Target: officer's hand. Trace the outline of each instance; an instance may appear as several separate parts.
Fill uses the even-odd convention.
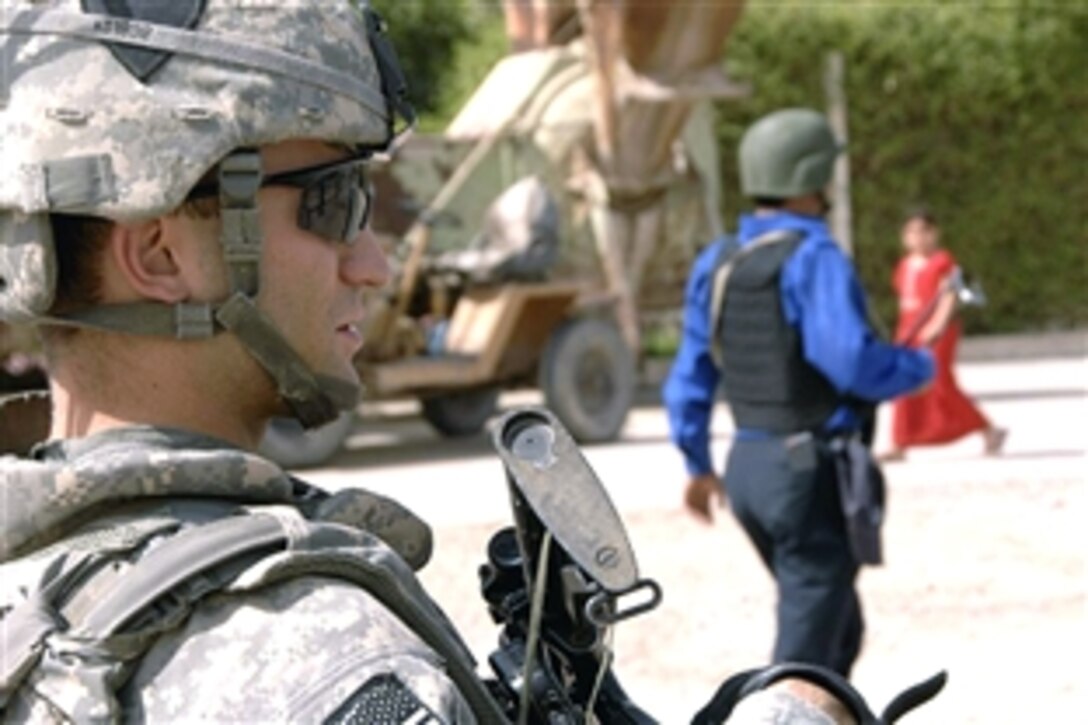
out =
[[[684,495],[685,506],[696,518],[708,524],[713,522],[712,503],[720,499],[722,494],[717,477],[713,474],[703,474],[689,480]]]

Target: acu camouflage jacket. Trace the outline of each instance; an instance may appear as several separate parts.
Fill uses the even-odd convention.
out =
[[[266,460],[198,435],[156,428],[133,428],[38,447],[30,459],[0,458],[0,713],[5,721],[149,721],[436,722],[467,723],[500,721],[501,715],[476,676],[470,653],[413,574],[429,557],[431,541],[428,527],[393,501],[357,489],[330,495],[290,477]]]

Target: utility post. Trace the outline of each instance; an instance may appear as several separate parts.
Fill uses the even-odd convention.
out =
[[[839,156],[835,164],[832,177],[830,227],[834,238],[838,240],[847,254],[853,257],[854,249],[852,233],[852,217],[849,154],[845,153]],[[837,138],[843,143],[847,143],[849,139],[847,120],[847,106],[845,88],[844,58],[841,51],[832,51],[826,56],[824,78],[824,87],[828,108],[827,115],[831,126]]]

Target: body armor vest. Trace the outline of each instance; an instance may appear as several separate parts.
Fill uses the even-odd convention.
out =
[[[841,397],[824,375],[804,359],[800,334],[786,319],[782,307],[780,285],[782,267],[804,240],[797,232],[772,232],[770,236],[754,240],[739,251],[727,245],[715,276],[726,275],[727,285],[715,298],[721,300],[722,309],[715,316],[718,321],[713,332],[723,373],[724,391],[737,427],[783,433],[815,429],[821,426],[841,402]]]

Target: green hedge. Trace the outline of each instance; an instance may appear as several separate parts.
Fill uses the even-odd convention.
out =
[[[507,52],[508,45],[500,5],[492,2],[457,2],[450,0],[371,0],[386,21],[409,83],[413,102],[420,115],[420,130],[424,132],[440,132],[494,64]]]
[[[841,50],[845,58],[855,243],[858,265],[880,317],[891,323],[896,314],[888,280],[899,253],[898,227],[904,208],[919,201],[933,208],[942,222],[945,242],[966,270],[981,280],[989,298],[988,307],[964,315],[970,332],[992,332],[1071,327],[1088,324],[1088,11],[1079,3],[875,3],[798,4],[751,0],[727,47],[728,69],[755,86],[751,99],[720,105],[720,145],[727,198],[722,203],[729,218],[739,210],[734,150],[746,125],[769,110],[793,104],[824,108],[823,62],[828,50]]]
[[[967,328],[974,333],[1062,328],[1088,324],[1088,13],[1088,4],[1073,2],[895,2],[880,0],[798,3],[779,0],[748,0],[745,12],[726,49],[729,73],[754,85],[752,97],[719,105],[719,133],[724,185],[723,211],[730,220],[744,204],[738,196],[734,151],[745,126],[765,112],[791,104],[823,108],[823,62],[829,50],[845,54],[853,187],[854,235],[858,264],[879,316],[890,324],[896,314],[888,280],[899,253],[898,228],[903,208],[921,201],[941,217],[945,241],[967,272],[981,280],[990,300],[987,308],[966,312]],[[379,5],[402,8],[409,67],[425,90],[425,128],[440,129],[506,48],[496,3],[452,3],[447,0],[379,1]],[[460,14],[453,40],[436,42],[435,13]]]

